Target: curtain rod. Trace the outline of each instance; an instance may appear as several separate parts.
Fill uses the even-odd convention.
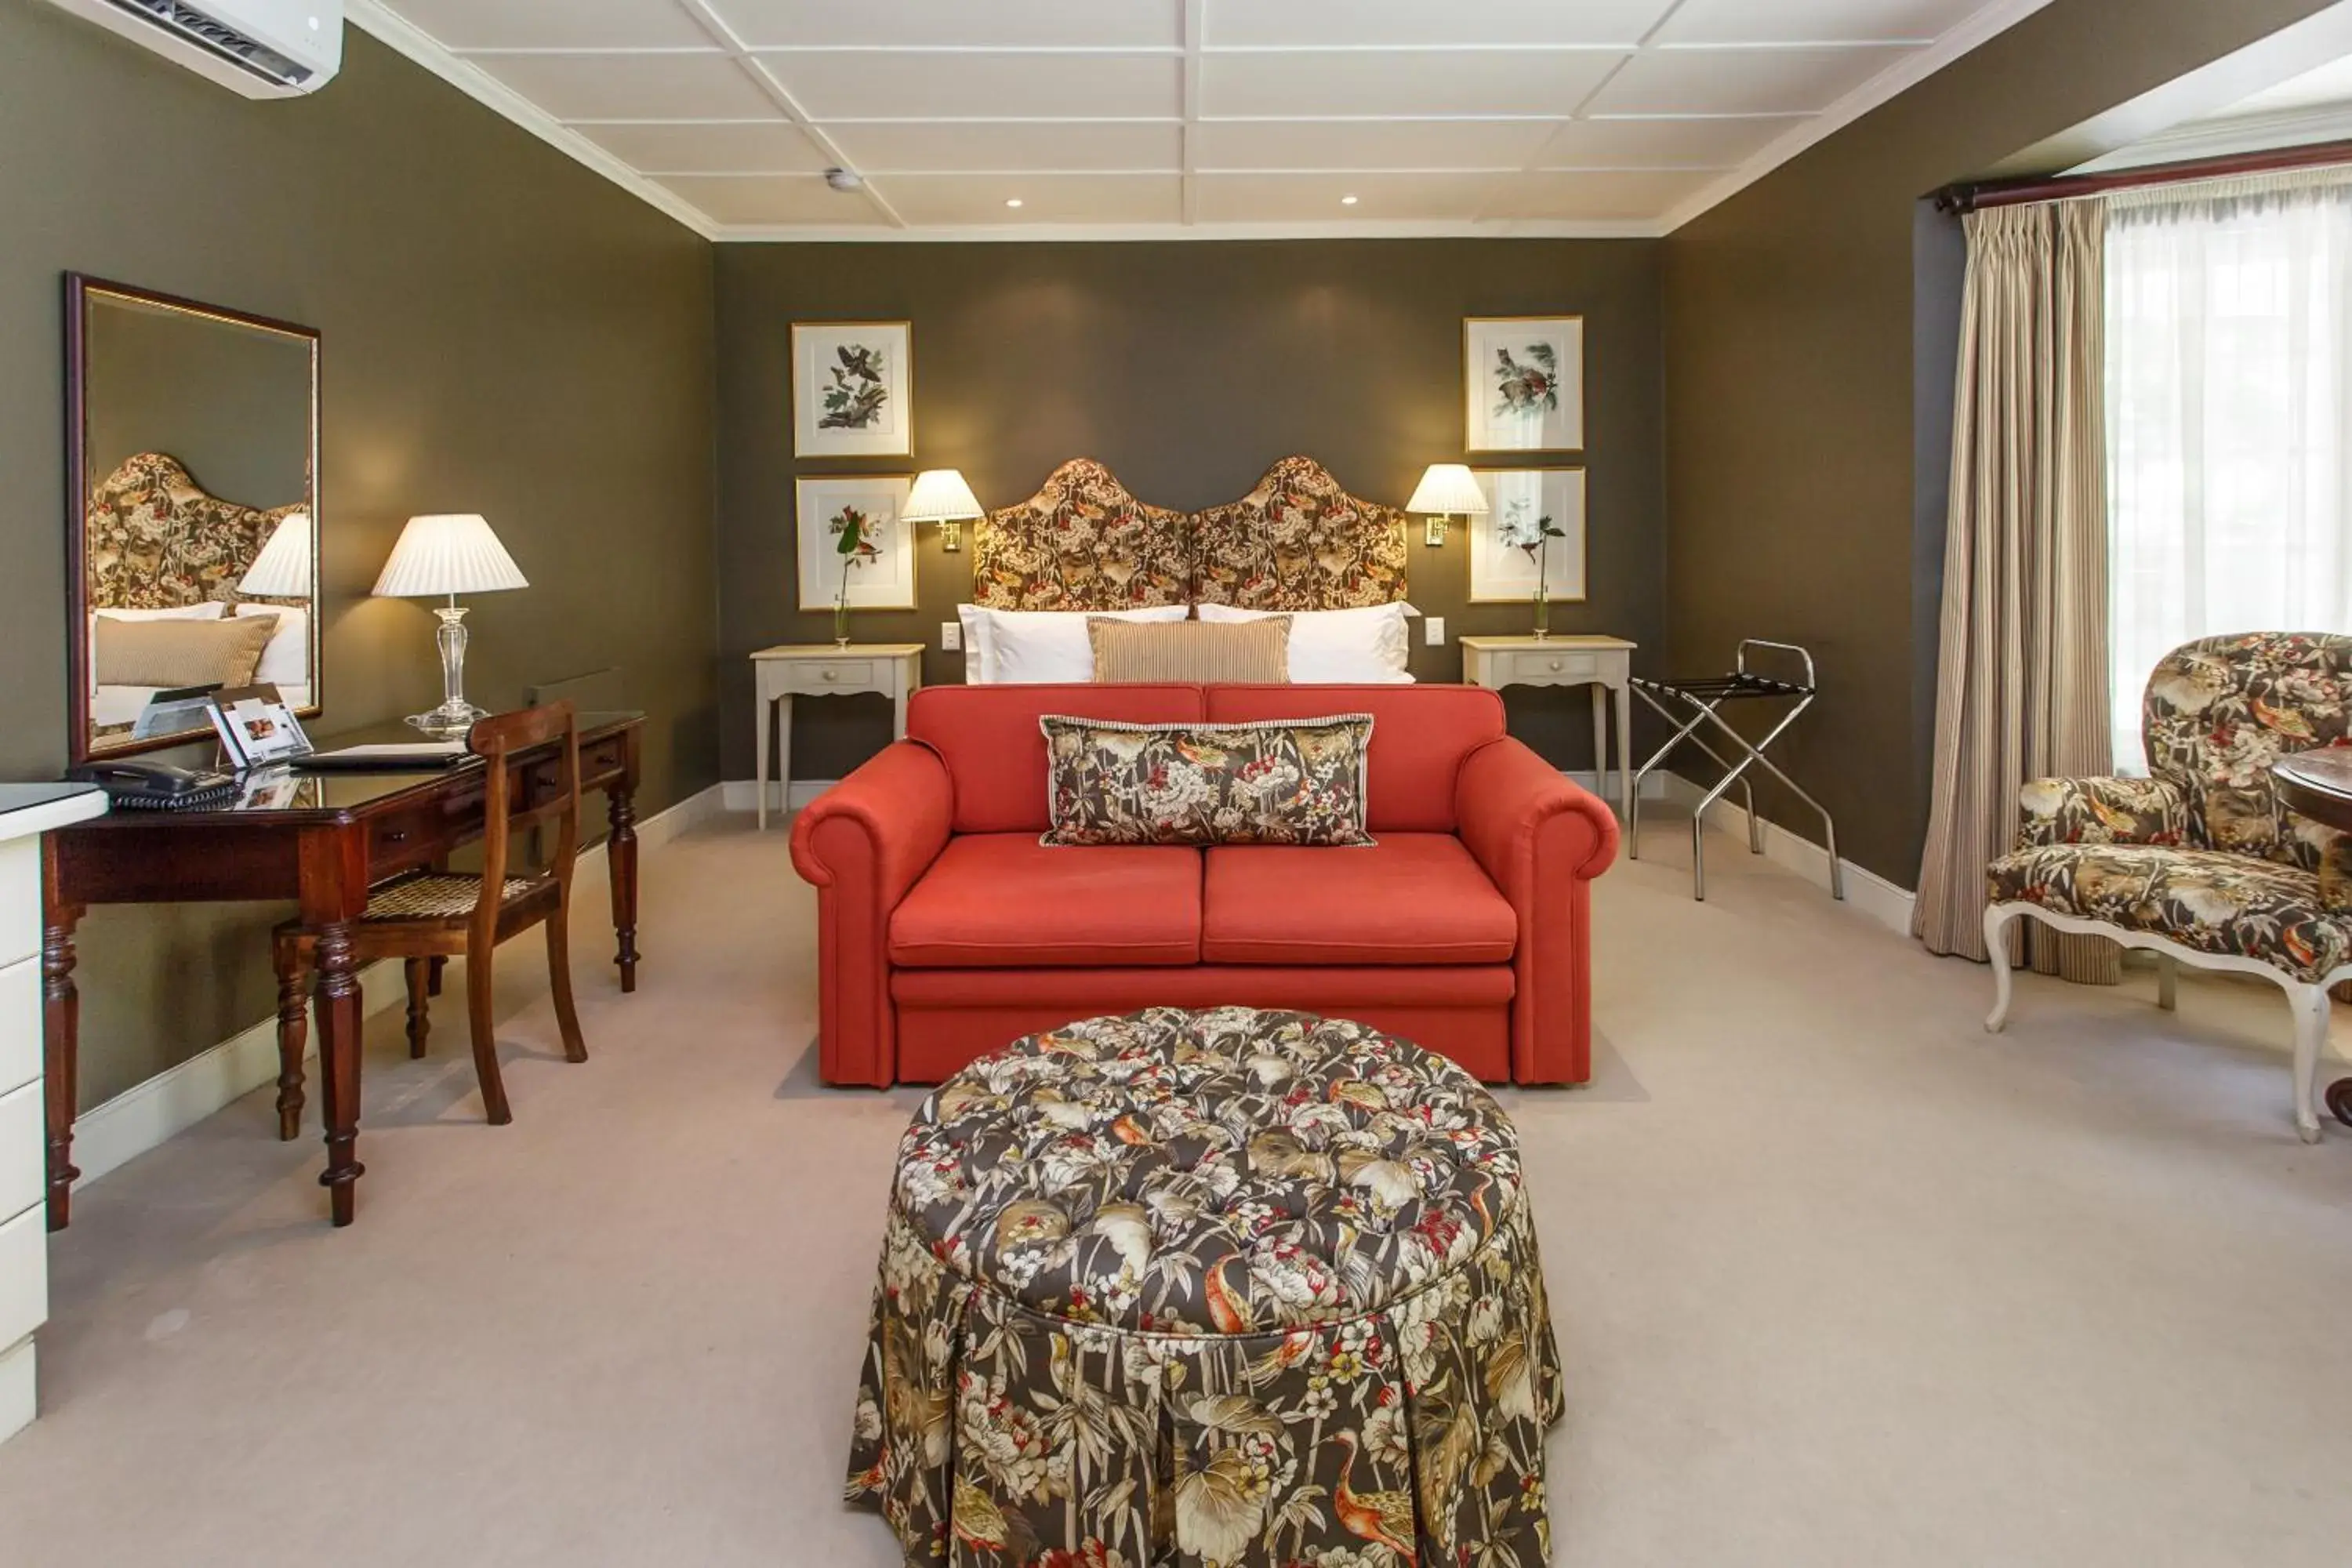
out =
[[[2211,157],[2086,175],[2029,176],[2016,179],[1955,183],[1937,192],[1934,198],[1939,210],[1958,216],[1980,208],[2059,200],[2126,189],[2352,162],[2352,141],[2336,141]]]

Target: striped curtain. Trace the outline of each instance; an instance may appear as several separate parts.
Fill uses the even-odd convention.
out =
[[[2104,205],[2085,201],[1989,208],[1970,214],[1944,579],[1932,804],[1913,927],[1929,951],[1984,960],[1985,865],[2013,845],[2021,784],[2033,778],[2109,773],[2105,473],[2104,427]],[[2035,968],[2078,981],[2113,984],[2120,978],[2120,950],[2107,939],[2034,931],[2027,940]]]

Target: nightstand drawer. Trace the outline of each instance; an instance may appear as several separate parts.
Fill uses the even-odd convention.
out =
[[[47,1316],[47,1237],[44,1210],[37,1205],[0,1224],[0,1350],[6,1350],[39,1327]],[[0,1421],[0,1436],[5,1436],[5,1421]]]
[[[38,959],[24,959],[0,969],[0,1095],[27,1085],[43,1078],[43,1020]]]
[[[1522,684],[1564,683],[1594,680],[1609,671],[1612,657],[1599,652],[1563,650],[1557,652],[1519,650],[1496,660],[1497,673],[1506,680]]]
[[[0,1097],[0,1215],[13,1215],[41,1204],[46,1188],[46,1128],[43,1084],[36,1080]]]
[[[875,662],[860,659],[793,661],[785,669],[783,686],[791,691],[812,694],[840,690],[860,691],[876,689],[882,682]]]

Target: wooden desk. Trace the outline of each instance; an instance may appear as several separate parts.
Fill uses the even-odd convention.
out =
[[[2341,832],[2352,833],[2352,750],[2330,745],[2281,757],[2270,766],[2273,785],[2281,801],[2292,810]],[[2352,1126],[2352,1077],[2334,1080],[2324,1096],[2330,1111],[2342,1122]]]
[[[57,1231],[68,1224],[79,1041],[74,936],[79,918],[92,904],[292,900],[316,942],[316,1011],[327,1163],[320,1182],[329,1189],[333,1224],[350,1224],[362,1166],[355,1154],[361,1085],[362,996],[350,939],[373,884],[393,874],[435,864],[483,832],[484,763],[470,760],[434,773],[320,773],[283,779],[284,798],[253,797],[224,810],[178,813],[123,811],[48,834],[44,842],[42,962],[47,1081],[48,1226]],[[639,782],[642,713],[581,714],[581,785],[607,795],[611,898],[622,990],[635,988],[637,886],[635,793]],[[520,753],[510,765],[527,790],[552,789],[552,747]],[[324,741],[321,747],[417,738],[398,724]],[[279,1079],[281,1127],[299,1116],[299,1074]],[[280,996],[281,1016],[303,1002],[297,994]]]

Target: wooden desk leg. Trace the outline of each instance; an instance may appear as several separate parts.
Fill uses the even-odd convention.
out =
[[[623,993],[634,993],[638,955],[635,940],[637,915],[637,837],[635,830],[634,784],[634,779],[608,791],[608,864],[613,921],[617,940],[616,964],[619,970]]]
[[[321,1085],[321,1110],[328,1165],[319,1180],[330,1190],[331,1220],[335,1226],[349,1226],[354,1217],[356,1183],[365,1169],[356,1157],[356,1137],[361,1092],[362,998],[353,958],[351,922],[337,921],[316,932],[317,997]]]
[[[308,972],[302,957],[302,945],[299,938],[279,942],[276,955],[278,965],[278,1045],[280,1066],[277,1107],[280,1142],[294,1142],[299,1136],[300,1115],[305,1103],[304,1066],[309,1030],[307,1008]]]
[[[76,963],[74,933],[82,910],[76,905],[53,905],[46,911],[42,956],[47,1132],[47,1229],[59,1232],[69,1225],[71,1187],[79,1173],[69,1159],[78,1091],[78,990],[71,977]]]

